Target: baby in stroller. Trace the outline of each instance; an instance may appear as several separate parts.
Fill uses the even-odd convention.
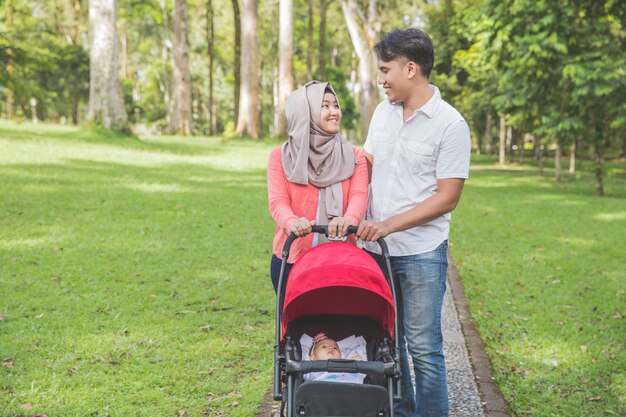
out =
[[[365,340],[361,337],[357,338],[354,336],[342,340],[344,347],[343,351],[347,351],[348,355],[343,355],[340,345],[335,340],[328,337],[325,333],[321,332],[312,338],[305,334],[301,337],[300,341],[303,353],[308,350],[308,360],[317,360],[348,359],[362,361],[364,356],[365,346]],[[317,372],[304,374],[304,380],[355,383],[362,383],[366,375],[361,373]],[[310,348],[306,348],[310,343]]]

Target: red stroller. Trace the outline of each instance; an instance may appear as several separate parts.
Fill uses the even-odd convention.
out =
[[[397,316],[395,310],[395,291],[392,280],[388,281],[375,261],[363,250],[344,242],[332,242],[312,248],[295,263],[287,280],[283,278],[291,244],[297,238],[292,234],[286,241],[282,254],[282,264],[277,292],[274,385],[274,399],[281,402],[281,417],[311,416],[318,417],[393,417],[393,402],[400,397],[397,329]],[[352,335],[362,336],[366,343],[367,359],[360,361],[350,359],[304,360],[300,341],[303,334],[314,335],[322,331],[336,341]],[[305,375],[312,372],[329,372],[367,375],[363,383],[343,383],[304,379]],[[379,241],[390,278],[392,275],[387,247],[384,240]],[[327,226],[315,226],[312,232],[327,234]],[[357,232],[357,227],[349,227],[348,234]]]

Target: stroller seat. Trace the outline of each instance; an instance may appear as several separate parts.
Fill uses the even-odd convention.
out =
[[[304,380],[304,372],[295,371],[294,388],[295,392],[294,405],[294,416],[355,417],[383,417],[389,415],[389,395],[382,366],[380,372],[369,374],[363,384]],[[376,321],[367,317],[348,315],[310,315],[294,320],[286,337],[288,346],[286,351],[291,352],[287,361],[289,369],[294,367],[294,362],[299,364],[303,357],[300,342],[302,334],[314,335],[323,331],[331,339],[340,340],[353,335],[362,337],[366,340],[367,362],[381,361],[389,350],[389,337],[386,337],[384,331]]]

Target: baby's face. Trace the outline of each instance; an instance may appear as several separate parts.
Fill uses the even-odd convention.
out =
[[[315,360],[341,359],[341,353],[337,344],[334,340],[328,338],[316,343],[311,355],[311,359]]]

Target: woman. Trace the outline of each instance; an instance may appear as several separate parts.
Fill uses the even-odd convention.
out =
[[[292,244],[285,273],[286,277],[292,265],[305,251],[327,239],[317,234],[308,236],[314,224],[328,224],[330,237],[345,235],[348,225],[358,225],[364,216],[367,204],[368,175],[366,161],[362,152],[354,147],[338,134],[342,114],[335,92],[329,83],[311,81],[293,92],[287,99],[285,113],[287,118],[289,139],[282,145],[271,152],[268,167],[268,195],[270,212],[276,224],[271,265],[271,276],[275,291],[277,290],[281,261],[281,251],[290,232],[300,237]],[[355,244],[356,238],[350,235],[348,241]]]

